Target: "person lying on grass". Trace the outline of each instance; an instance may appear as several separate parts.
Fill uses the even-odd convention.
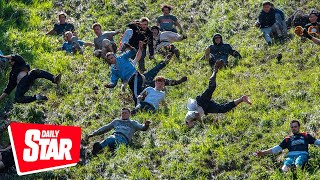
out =
[[[147,72],[143,74],[136,70],[135,65],[140,59],[142,53],[143,47],[143,43],[141,40],[139,44],[139,49],[137,54],[135,48],[134,48],[128,44],[124,45],[130,50],[118,57],[112,52],[107,53],[107,61],[111,66],[111,83],[105,85],[106,88],[113,88],[116,86],[118,79],[122,79],[122,86],[121,88],[123,91],[128,83],[132,93],[132,97],[135,102],[136,107],[138,100],[138,96],[143,90],[147,86],[154,86],[153,80],[160,70],[164,68],[168,64],[170,59],[172,55],[165,60],[161,62],[152,69]],[[188,77],[183,77],[179,80],[165,79],[165,85],[174,86],[182,83],[186,81]],[[135,57],[134,61],[131,61],[130,57],[136,53],[136,57]]]
[[[187,126],[191,128],[195,125],[195,121],[199,121],[201,123],[202,127],[204,127],[202,119],[202,116],[206,115],[209,113],[225,113],[231,110],[239,104],[243,102],[247,102],[250,106],[252,104],[248,97],[245,95],[238,99],[237,99],[225,104],[217,104],[215,101],[211,100],[212,95],[216,87],[216,74],[218,73],[218,69],[223,65],[223,61],[222,60],[218,60],[215,64],[212,76],[210,78],[209,85],[207,89],[200,95],[196,97],[196,100],[192,99],[188,99],[188,111],[185,117],[185,121]]]
[[[65,50],[67,53],[71,53],[75,54],[76,52],[80,52],[78,53],[83,54],[83,51],[82,46],[93,46],[93,43],[89,42],[85,42],[81,40],[78,40],[78,37],[74,36],[73,35],[71,31],[67,31],[64,36],[65,41],[62,46],[61,49],[61,50]]]
[[[313,137],[309,134],[304,132],[300,132],[300,122],[297,120],[293,120],[290,122],[290,126],[292,134],[291,135],[284,138],[282,142],[278,145],[274,147],[267,150],[257,151],[257,152],[253,154],[259,157],[264,156],[270,154],[276,154],[280,152],[284,149],[288,149],[289,151],[288,155],[282,167],[282,171],[285,172],[289,171],[290,168],[295,166],[299,168],[303,167],[308,160],[309,156],[308,148],[309,144],[313,144],[317,146],[320,146],[320,140]]]
[[[15,162],[14,164],[14,159],[12,150],[11,145],[9,146],[8,147],[4,149],[0,149],[0,172],[4,172],[8,170],[10,167],[14,166]]]
[[[17,54],[15,55],[0,56],[7,59],[11,66],[11,69],[9,79],[7,86],[4,91],[0,97],[0,101],[2,100],[10,94],[16,86],[15,99],[16,103],[29,103],[38,100],[47,100],[49,99],[45,96],[39,94],[32,96],[25,96],[25,94],[33,84],[35,80],[39,78],[43,78],[49,80],[53,83],[59,85],[59,84],[61,80],[61,76],[60,72],[57,76],[55,76],[50,73],[49,72],[37,69],[34,69],[30,71],[30,67],[25,61],[22,56],[21,56]]]
[[[99,142],[94,143],[92,153],[94,155],[98,154],[103,148],[107,147],[112,151],[116,150],[121,144],[127,145],[130,143],[133,136],[136,131],[146,131],[149,127],[151,121],[145,121],[143,125],[138,122],[130,119],[130,115],[131,115],[130,109],[126,108],[123,108],[121,112],[121,117],[122,118],[113,120],[112,122],[100,128],[87,136],[87,139],[91,138],[95,136],[103,134],[113,129],[114,129],[114,132],[103,141],[101,143]]]
[[[132,114],[134,114],[139,111],[145,111],[155,113],[159,108],[159,106],[160,102],[164,101],[165,95],[165,90],[164,92],[165,84],[165,78],[161,76],[157,76],[155,79],[155,87],[148,87],[142,91],[138,97],[139,101],[141,101],[133,111]]]

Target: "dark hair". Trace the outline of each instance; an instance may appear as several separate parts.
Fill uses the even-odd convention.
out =
[[[97,26],[99,26],[101,30],[102,27],[101,24],[97,23],[95,23],[92,25],[92,29],[93,29]]]
[[[161,6],[161,9],[163,12],[164,8],[168,8],[170,12],[173,8],[174,7],[166,4],[165,4]]]
[[[122,111],[127,110],[130,114],[131,112],[132,111],[128,108],[124,107],[123,109],[122,107]]]
[[[269,1],[264,1],[262,4],[262,6],[268,5],[272,6],[273,4]]]
[[[319,15],[317,11],[314,10],[313,9],[309,15],[309,17],[312,15],[314,15],[318,17],[319,17]]]
[[[297,120],[292,120],[290,123],[290,125],[294,123],[297,123],[300,128],[300,122]]]
[[[159,31],[160,31],[160,28],[157,26],[153,26],[152,25],[151,30],[155,29]]]

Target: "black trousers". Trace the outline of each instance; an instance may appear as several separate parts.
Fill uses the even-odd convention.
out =
[[[209,84],[207,89],[199,96],[196,97],[197,104],[202,107],[205,113],[205,114],[212,113],[225,113],[231,110],[236,106],[234,102],[234,101],[229,102],[224,104],[219,104],[211,100],[213,92],[215,91],[216,87],[216,74],[211,78],[210,79]]]
[[[36,100],[36,96],[25,96],[25,94],[30,88],[36,79],[41,78],[43,78],[51,81],[54,82],[54,75],[53,75],[50,73],[42,70],[36,69],[32,70],[26,75],[26,76],[22,78],[17,86],[17,88],[15,94],[15,101],[19,103],[28,103],[32,102]]]

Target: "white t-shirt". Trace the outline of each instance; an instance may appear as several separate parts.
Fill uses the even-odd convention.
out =
[[[150,87],[149,87],[145,89],[145,92],[147,92],[147,96],[145,98],[144,102],[146,102],[152,105],[157,109],[159,108],[159,104],[163,99],[164,101],[165,96],[165,92],[163,91],[159,91],[154,88]]]

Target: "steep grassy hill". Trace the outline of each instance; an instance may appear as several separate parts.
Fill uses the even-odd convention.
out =
[[[140,114],[133,118],[142,122],[148,119],[153,120],[150,131],[138,133],[129,147],[121,147],[114,156],[106,151],[97,157],[90,159],[87,165],[25,176],[25,178],[86,179],[260,179],[284,179],[279,170],[285,155],[272,155],[262,158],[251,156],[254,151],[271,147],[279,143],[289,132],[289,122],[295,118],[303,122],[303,130],[319,136],[320,112],[319,84],[320,76],[320,60],[319,47],[309,42],[303,43],[296,36],[282,45],[278,44],[271,47],[266,46],[259,30],[253,26],[260,9],[261,2],[252,0],[242,1],[233,0],[225,1],[202,0],[180,1],[169,0],[165,3],[175,5],[173,14],[177,15],[189,39],[177,44],[182,53],[182,62],[172,61],[160,74],[170,78],[177,78],[187,74],[189,82],[176,87],[168,87],[166,101],[170,110],[160,112],[156,115]],[[92,42],[94,34],[90,27],[95,21],[104,25],[104,30],[126,29],[126,24],[145,15],[152,20],[151,25],[155,24],[156,17],[161,14],[160,5],[163,1],[151,0],[146,1],[138,0],[66,0],[62,1],[20,0],[1,0],[0,6],[0,49],[6,54],[16,52],[25,57],[31,66],[51,71],[55,74],[59,72],[63,72],[63,81],[60,89],[46,81],[38,81],[37,86],[30,93],[42,92],[49,97],[49,101],[42,103],[33,103],[25,105],[14,103],[14,93],[0,104],[2,118],[6,112],[12,121],[31,122],[82,126],[83,134],[89,133],[119,116],[120,109],[124,106],[133,107],[129,90],[125,94],[121,94],[120,88],[105,89],[103,85],[109,82],[109,68],[106,63],[92,56],[92,48],[87,48],[84,54],[72,56],[54,50],[61,45],[58,37],[49,37],[45,35],[56,21],[56,13],[62,10],[70,15],[69,20],[73,22],[81,39]],[[225,41],[231,43],[244,57],[239,63],[219,72],[217,80],[218,85],[213,98],[219,103],[240,97],[243,93],[249,95],[253,101],[252,107],[243,104],[227,114],[208,115],[205,119],[206,128],[198,126],[190,130],[185,127],[184,119],[188,97],[195,97],[206,88],[211,73],[207,63],[200,59],[206,47],[211,43],[212,35],[217,32],[222,33]],[[320,179],[320,149],[312,146],[310,150],[311,158],[307,170],[287,174],[285,178]],[[290,15],[297,7],[306,10],[313,8],[320,9],[320,5],[315,1],[290,1],[280,0],[275,5]],[[9,71],[0,75],[0,91],[5,88]],[[162,59],[157,55],[155,61],[146,60],[148,70]],[[279,64],[275,58],[278,53],[282,53],[284,57]],[[92,142],[103,140],[104,136],[92,138]],[[98,91],[92,91],[97,85]],[[3,138],[7,140],[6,133]]]

